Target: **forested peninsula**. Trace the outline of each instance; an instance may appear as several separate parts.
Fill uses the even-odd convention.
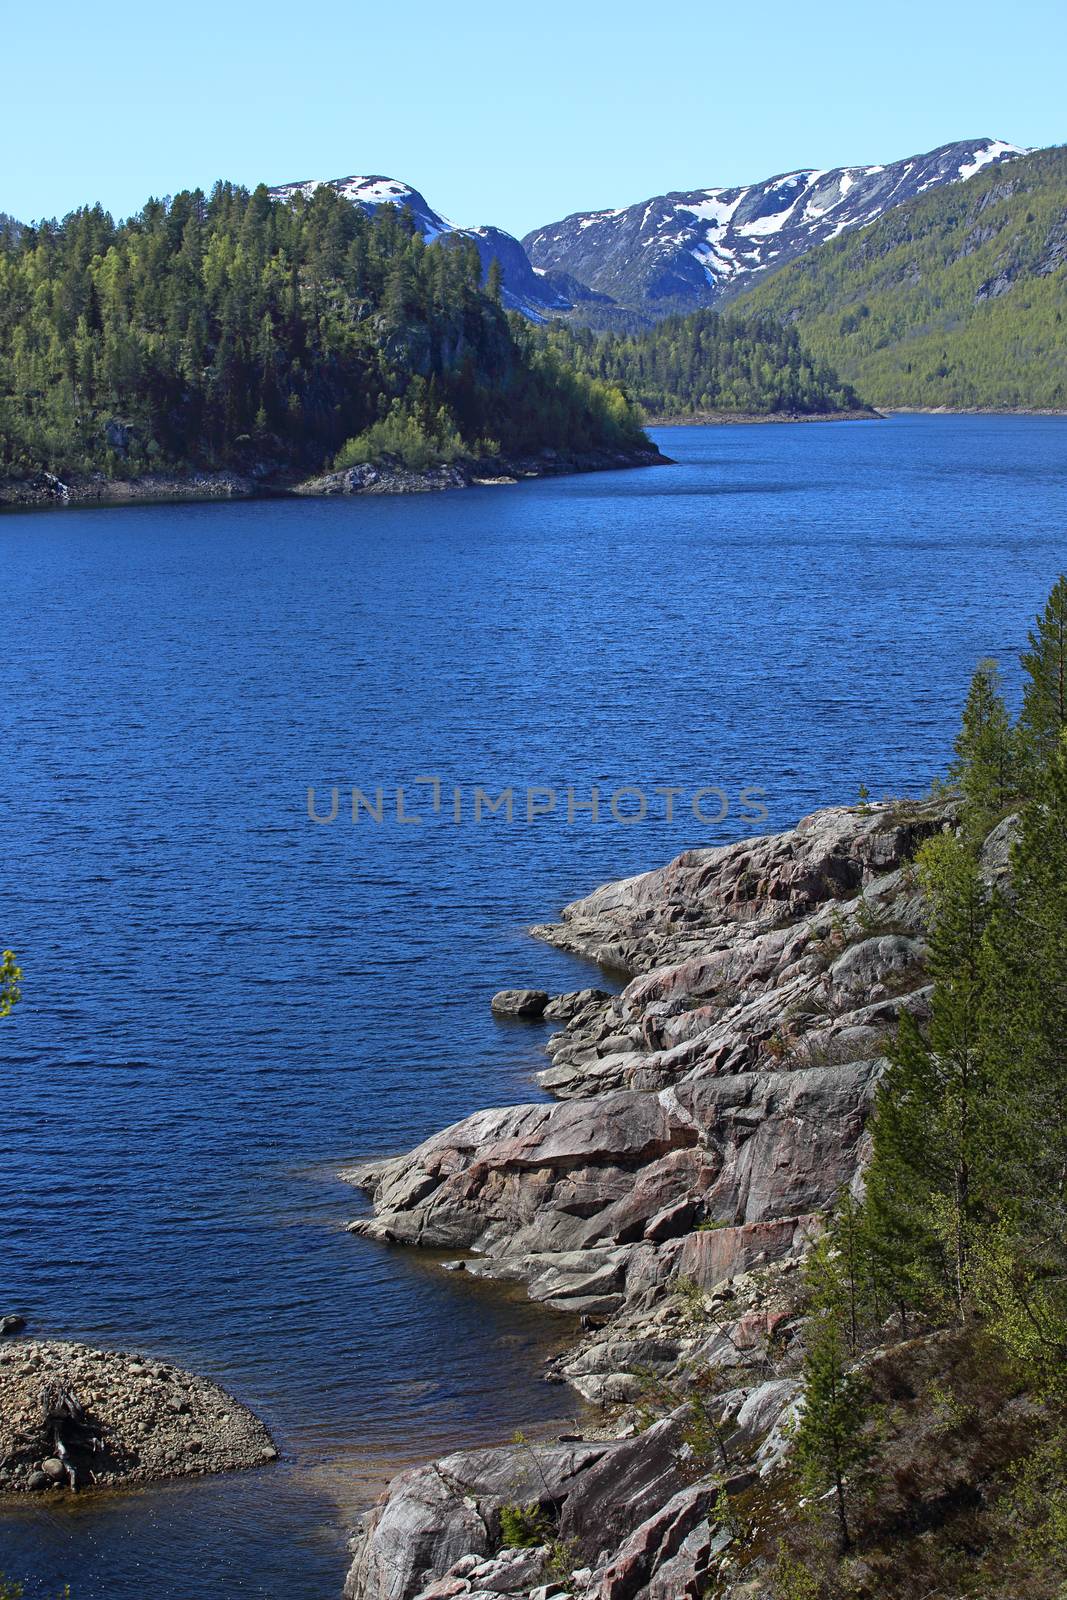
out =
[[[856,414],[864,402],[825,362],[810,360],[796,334],[767,315],[746,320],[702,311],[623,338],[559,324],[540,325],[504,308],[499,263],[485,267],[472,238],[453,232],[427,242],[410,211],[397,205],[366,212],[326,185],[284,197],[219,182],[208,197],[199,189],[148,203],[138,215],[117,224],[99,205],[29,227],[8,219],[0,232],[0,504],[270,493],[334,493],[408,490],[664,461],[641,427],[645,417],[676,419],[712,410],[760,415]]]
[[[56,478],[73,497],[108,498],[111,484],[218,492],[294,484],[332,469],[349,473],[352,487],[382,476],[359,471],[374,463],[396,467],[407,484],[462,482],[479,471],[492,476],[660,460],[619,388],[569,368],[528,323],[501,306],[499,271],[490,270],[486,280],[473,242],[454,236],[427,246],[407,212],[389,206],[370,217],[327,188],[283,202],[221,182],[208,197],[196,190],[150,203],[135,217],[117,224],[98,205],[36,227],[8,227],[0,237],[0,499]]]

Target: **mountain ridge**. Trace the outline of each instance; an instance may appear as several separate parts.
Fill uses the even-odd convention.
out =
[[[615,302],[624,311],[648,318],[714,306],[731,298],[756,275],[777,268],[819,244],[879,218],[898,205],[932,189],[967,181],[987,167],[1027,153],[1004,140],[986,138],[956,142],[890,163],[822,169],[795,168],[755,184],[668,192],[618,209],[576,213],[527,234],[522,241],[536,272],[545,277],[562,272]]]
[[[540,321],[550,312],[569,309],[569,302],[536,274],[520,241],[505,230],[488,225],[460,226],[433,208],[418,189],[404,181],[377,174],[330,179],[303,180],[269,187],[271,199],[287,201],[300,194],[308,199],[318,188],[326,187],[370,215],[389,204],[407,210],[427,243],[446,236],[470,240],[478,251],[485,276],[494,258],[499,261],[502,274],[502,293],[505,306],[526,316],[529,320]]]
[[[575,213],[519,238],[492,225],[459,225],[434,208],[414,185],[379,173],[293,181],[269,187],[270,198],[285,201],[326,187],[370,215],[390,204],[406,210],[427,243],[448,236],[470,240],[477,248],[486,277],[494,258],[500,262],[503,304],[537,323],[561,316],[593,326],[635,330],[665,315],[722,305],[758,276],[851,228],[874,221],[898,205],[936,187],[965,182],[989,166],[1027,153],[1004,140],[987,138],[958,141],[890,163],[822,169],[796,167],[755,184],[670,191],[626,207]]]
[[[927,194],[890,212],[869,226],[809,251],[732,302],[730,311],[743,316],[769,315],[796,330],[813,360],[829,363],[844,381],[853,383],[869,402],[888,409],[1067,410],[1067,145],[1026,154],[1002,170],[980,174],[972,185]]]

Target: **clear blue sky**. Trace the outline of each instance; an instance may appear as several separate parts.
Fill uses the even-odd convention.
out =
[[[1060,3],[923,0],[880,6],[837,3],[594,3],[501,5],[480,3],[280,4],[273,0],[195,0],[158,7],[129,0],[38,0],[9,8],[3,26],[1,209],[24,219],[56,215],[94,199],[121,216],[157,195],[227,177],[247,184],[379,172],[411,181],[440,210],[459,223],[492,222],[519,234],[574,210],[620,206],[668,189],[739,183],[797,167],[886,161],[958,138],[989,135],[1031,146],[1067,141],[1067,7]]]

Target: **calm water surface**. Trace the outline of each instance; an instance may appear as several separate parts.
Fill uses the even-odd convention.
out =
[[[487,1000],[504,984],[578,987],[590,969],[526,938],[523,928],[601,881],[658,864],[681,848],[750,832],[733,815],[715,829],[655,802],[645,823],[491,820],[309,823],[306,787],[404,785],[429,772],[463,788],[641,786],[762,785],[774,827],[828,801],[922,789],[945,763],[967,679],[978,656],[999,655],[1015,685],[1014,651],[1067,555],[1067,419],[903,417],[880,423],[659,430],[679,466],[406,499],[134,508],[0,516],[3,638],[0,935],[22,958],[26,1000],[0,1031],[0,1311],[22,1309],[38,1332],[145,1350],[221,1378],[271,1424],[284,1454],[277,1468],[58,1507],[55,1501],[0,1516],[0,1570],[23,1577],[34,1600],[69,1580],[78,1600],[338,1600],[348,1527],[398,1463],[573,1415],[574,1398],[539,1381],[538,1365],[570,1329],[521,1299],[344,1233],[361,1201],[334,1176],[350,1160],[403,1148],[478,1106],[528,1098],[544,1032],[493,1022]]]

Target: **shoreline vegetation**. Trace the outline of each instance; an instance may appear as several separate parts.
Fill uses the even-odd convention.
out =
[[[110,478],[101,473],[72,475],[66,479],[44,472],[22,479],[0,479],[0,512],[14,510],[231,500],[275,500],[366,495],[414,494],[483,486],[503,486],[546,477],[674,464],[649,442],[648,447],[580,452],[550,451],[515,459],[456,460],[411,468],[395,457],[305,477],[267,472],[203,471],[146,473],[133,478]]]
[[[949,406],[887,405],[879,409],[884,416],[905,415],[995,416],[1067,416],[1067,407],[1040,407],[999,405],[987,406]]]
[[[576,1600],[858,1600],[918,1600],[958,1591],[962,1552],[984,1600],[1060,1600],[1067,1545],[1067,1254],[1064,1227],[1064,967],[1067,918],[1067,577],[1060,577],[1020,659],[1028,678],[1018,719],[1009,717],[994,661],[976,668],[947,778],[926,797],[821,809],[785,833],[686,851],[665,867],[598,888],[531,934],[628,979],[622,992],[511,990],[492,997],[494,1012],[555,1023],[538,1083],[552,1099],[475,1112],[405,1153],[340,1173],[372,1201],[349,1231],[376,1243],[458,1252],[451,1269],[525,1285],[532,1300],[581,1317],[582,1337],[547,1372],[599,1408],[604,1421],[549,1440],[463,1451],[399,1474],[354,1539],[345,1600],[437,1600],[509,1595]]]
[[[874,421],[883,419],[883,413],[874,408],[858,406],[851,408],[830,411],[800,412],[785,410],[769,412],[757,412],[725,410],[721,411],[712,410],[693,413],[643,417],[644,427],[707,426],[853,421]]]
[[[117,224],[98,206],[0,235],[0,507],[326,493],[406,493],[554,474],[663,463],[641,424],[643,414],[684,419],[708,411],[744,417],[859,415],[864,402],[824,364],[810,360],[794,332],[770,318],[695,313],[632,336],[604,335],[555,323],[537,325],[506,309],[499,261],[484,271],[475,243],[452,233],[427,244],[409,211],[389,205],[370,215],[326,187],[284,200],[221,182],[211,192],[185,191]]]

